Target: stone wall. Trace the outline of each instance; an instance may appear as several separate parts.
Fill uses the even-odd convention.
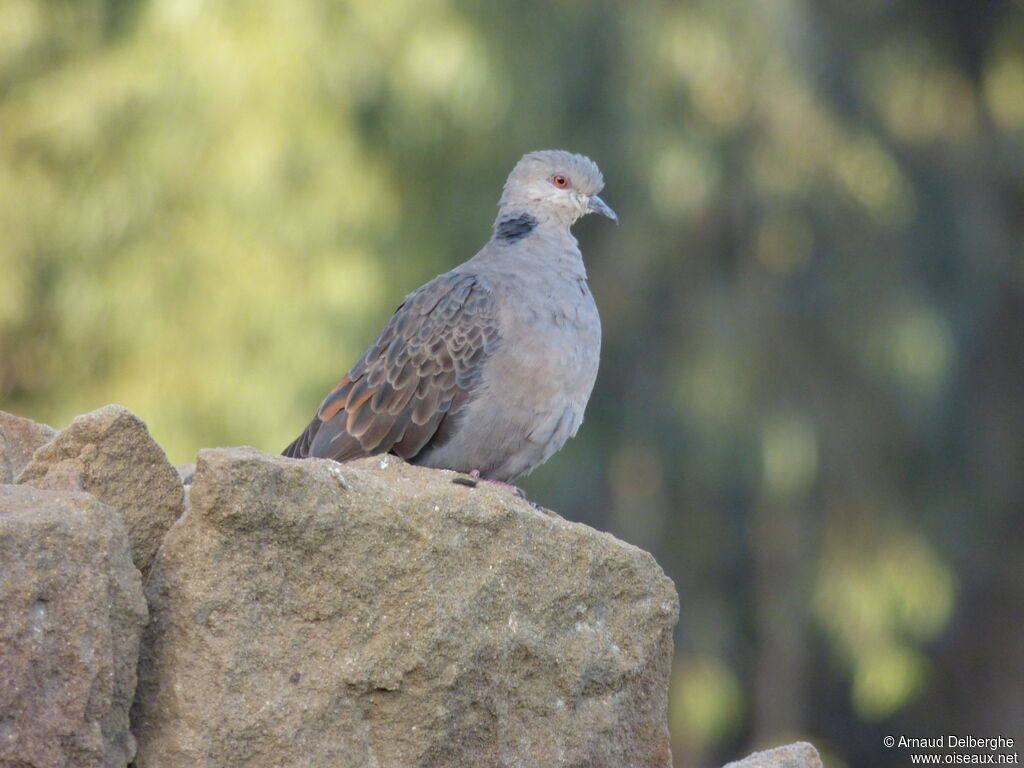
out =
[[[474,488],[452,483],[455,473],[417,468],[388,455],[341,465],[325,460],[291,460],[246,448],[201,450],[187,488],[139,419],[122,407],[109,406],[77,418],[62,432],[0,413],[0,494],[0,767],[123,766],[170,768],[177,766],[670,766],[667,690],[678,601],[672,584],[648,553],[523,501],[505,488],[482,482]],[[821,765],[806,761],[749,765]]]

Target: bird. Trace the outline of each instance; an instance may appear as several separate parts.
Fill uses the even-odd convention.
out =
[[[388,452],[420,466],[450,470],[507,485],[546,462],[579,428],[598,373],[602,329],[582,255],[570,228],[582,216],[596,212],[618,223],[618,215],[598,196],[605,184],[598,166],[587,157],[560,149],[527,153],[515,164],[503,188],[491,239],[470,259],[407,295],[374,342],[322,402],[308,426],[283,452],[284,456],[329,458],[340,462]]]

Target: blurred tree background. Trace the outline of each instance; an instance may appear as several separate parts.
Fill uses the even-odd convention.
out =
[[[115,401],[138,412],[175,462],[187,462],[202,446],[246,444],[278,452],[300,431],[323,395],[369,343],[404,293],[468,257],[486,240],[503,178],[524,151],[558,146],[598,160],[622,227],[588,219],[577,226],[606,331],[601,372],[581,435],[523,485],[534,499],[654,552],[682,595],[670,716],[677,765],[710,766],[754,748],[804,736],[821,747],[830,766],[904,766],[907,754],[881,746],[885,734],[1024,737],[1024,14],[1016,0],[693,0],[686,2],[403,0],[1,0],[0,22],[0,408],[61,426],[78,413]]]

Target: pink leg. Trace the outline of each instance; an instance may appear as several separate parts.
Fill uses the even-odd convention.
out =
[[[522,489],[510,483],[504,481],[482,477],[479,469],[473,469],[468,472],[466,477],[460,477],[454,478],[452,482],[470,487],[476,487],[479,479],[511,490],[517,497],[527,500],[526,496]]]
[[[513,493],[521,498],[526,499],[526,496],[523,490],[517,486],[507,482],[488,478],[480,478],[488,482],[503,487],[512,491]]]

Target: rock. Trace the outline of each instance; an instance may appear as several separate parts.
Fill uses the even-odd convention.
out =
[[[35,450],[52,439],[58,433],[53,428],[0,410],[0,484],[12,483],[31,458]]]
[[[325,459],[292,460],[241,448],[200,451],[189,510],[168,533],[145,587],[154,619],[146,631],[133,723],[139,742],[137,768],[192,766],[468,766],[615,766],[667,768],[671,763],[666,712],[668,679],[678,602],[674,587],[649,554],[593,529],[538,511],[503,488],[481,482],[476,489],[450,483],[454,473],[414,467],[386,455],[340,465]]]
[[[194,477],[196,464],[193,462],[174,466],[183,485],[190,485]]]
[[[76,418],[34,456],[18,477],[17,482],[47,489],[84,490],[118,510],[123,516],[128,533],[134,563],[145,577],[164,535],[183,510],[183,491],[178,474],[160,447],[150,436],[145,424],[128,409],[117,405],[109,405]]]
[[[24,486],[0,485],[0,766],[26,768],[116,766],[123,768],[134,755],[135,743],[129,731],[129,711],[134,694],[140,632],[147,615],[139,573],[132,563],[124,526],[116,511],[85,493],[40,490]]]
[[[742,760],[728,763],[724,768],[822,768],[822,761],[815,747],[807,742],[796,742],[789,745],[755,753]]]

